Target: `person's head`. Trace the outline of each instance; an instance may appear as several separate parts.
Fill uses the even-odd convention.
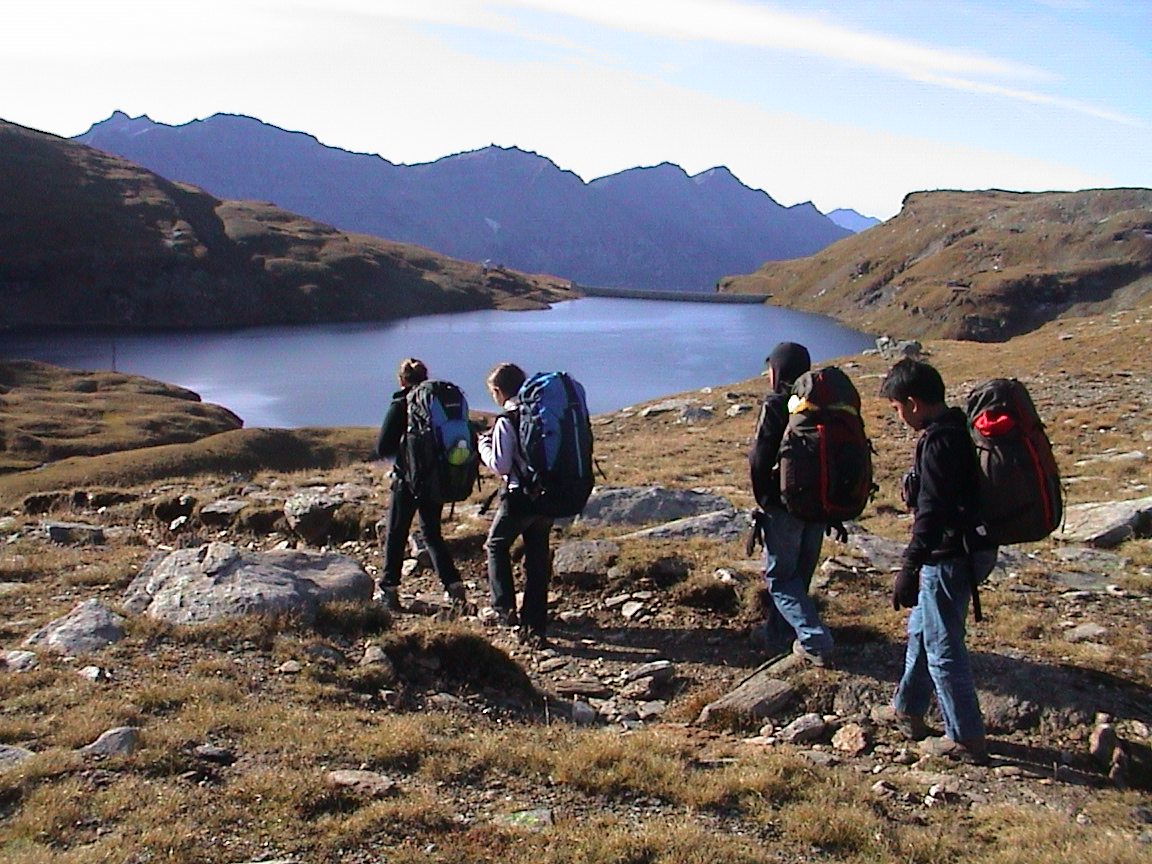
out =
[[[397,372],[397,379],[402,387],[411,387],[421,383],[429,378],[426,365],[420,360],[413,358],[405,358],[399,365]]]
[[[498,405],[502,405],[516,394],[527,377],[521,368],[511,363],[500,363],[492,369],[487,378],[487,384],[494,400]]]
[[[775,392],[782,392],[791,388],[797,379],[811,368],[811,362],[808,350],[801,344],[790,342],[780,342],[766,358],[769,385]]]
[[[945,401],[945,385],[938,371],[932,366],[924,362],[910,358],[905,358],[894,365],[885,378],[880,389],[880,395],[888,400],[898,416],[913,429],[919,430],[946,408]]]

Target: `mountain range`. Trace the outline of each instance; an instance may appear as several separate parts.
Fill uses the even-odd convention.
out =
[[[324,145],[311,135],[287,131],[250,117],[220,114],[174,127],[117,112],[73,140],[128,159],[174,181],[190,183],[224,199],[262,200],[340,229],[423,246],[464,261],[488,261],[526,272],[554,274],[584,285],[709,292],[723,276],[752,271],[765,261],[803,257],[857,230],[836,223],[867,226],[866,218],[847,210],[830,219],[809,203],[783,207],[764,192],[747,187],[723,166],[691,176],[671,163],[628,170],[587,182],[535,152],[491,146],[416,165],[394,164],[379,156],[351,152]]]
[[[190,185],[173,182],[115,155],[0,120],[0,328],[107,328],[217,327],[378,320],[433,313],[486,308],[539,308],[574,295],[555,280],[502,270],[485,272],[477,263],[457,261],[426,249],[343,231],[262,202],[222,200]]]

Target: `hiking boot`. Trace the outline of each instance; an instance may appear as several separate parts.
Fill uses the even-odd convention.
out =
[[[397,586],[377,586],[373,596],[374,600],[383,605],[390,611],[396,612],[402,610]]]
[[[943,757],[959,763],[982,766],[988,764],[991,760],[988,752],[987,741],[984,737],[957,741],[944,737],[931,737],[922,741],[919,747],[919,751],[922,755]]]
[[[872,719],[877,723],[894,728],[903,736],[910,740],[921,741],[933,735],[935,731],[927,726],[923,716],[904,713],[899,711],[890,705],[875,707],[871,713]]]
[[[518,624],[518,615],[514,609],[502,609],[491,607],[485,607],[479,611],[478,616],[482,624],[486,626],[497,627],[501,626],[508,627],[512,627]]]
[[[457,581],[445,586],[445,600],[449,602],[451,611],[455,615],[464,615],[475,614],[476,611],[475,606],[468,601],[466,588],[462,582]]]
[[[544,632],[536,629],[530,628],[526,625],[522,625],[517,628],[516,635],[517,641],[522,645],[528,648],[536,650],[544,649],[550,647],[549,643]]]
[[[791,651],[793,655],[817,667],[830,669],[833,668],[832,659],[829,653],[819,654],[809,651],[798,641],[793,642]]]

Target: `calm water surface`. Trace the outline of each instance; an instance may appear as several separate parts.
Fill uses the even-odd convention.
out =
[[[0,358],[30,358],[79,369],[115,369],[182,385],[238,413],[248,426],[283,427],[379,424],[394,386],[394,371],[400,359],[411,355],[425,360],[433,376],[453,380],[463,388],[474,408],[493,409],[483,380],[497,362],[513,361],[528,371],[567,370],[584,383],[592,412],[607,412],[665,395],[708,386],[720,386],[758,375],[768,352],[780,340],[806,343],[815,362],[860,351],[873,340],[822,317],[768,306],[597,298],[561,303],[546,311],[522,312],[483,311],[360,325],[322,325],[164,334],[8,336],[0,343]]]

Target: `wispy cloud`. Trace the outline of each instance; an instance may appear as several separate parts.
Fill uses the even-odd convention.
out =
[[[933,45],[850,27],[827,16],[801,15],[768,5],[737,0],[440,0],[418,4],[405,0],[327,0],[334,5],[401,20],[495,30],[547,41],[556,41],[528,28],[517,18],[515,10],[530,10],[573,18],[607,28],[680,41],[704,41],[814,55],[877,69],[911,80],[945,88],[1058,107],[1125,124],[1144,125],[1139,119],[1096,105],[1043,92],[1044,86],[1060,79],[1050,71],[973,50]],[[1070,0],[1047,0],[1056,4]]]

